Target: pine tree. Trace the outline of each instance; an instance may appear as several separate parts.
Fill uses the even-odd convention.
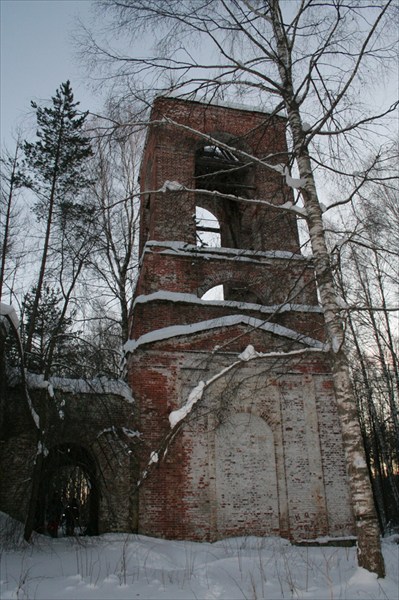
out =
[[[25,351],[29,354],[32,348],[32,343],[38,317],[39,305],[44,285],[52,235],[57,216],[61,220],[65,214],[64,205],[74,200],[90,183],[86,170],[87,160],[92,154],[89,138],[84,133],[84,127],[88,112],[80,113],[77,108],[80,102],[75,102],[70,82],[68,81],[60,86],[49,107],[41,107],[34,102],[30,103],[36,111],[38,141],[32,143],[24,142],[24,182],[36,195],[37,200],[34,209],[39,221],[45,221],[45,231],[39,272],[30,314],[30,319],[26,339]]]
[[[60,305],[62,301],[62,297],[59,291],[55,290],[45,283],[43,287],[41,297],[33,326],[31,356],[29,363],[29,369],[34,372],[41,373],[45,371],[48,358],[48,354],[53,344],[53,339],[55,336],[55,356],[59,361],[68,351],[68,345],[66,341],[66,336],[72,323],[71,318],[63,317]],[[32,315],[32,311],[37,290],[34,288],[25,295],[23,303],[24,318],[28,331],[31,327]]]

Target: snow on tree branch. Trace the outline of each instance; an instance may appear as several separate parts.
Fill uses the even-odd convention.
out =
[[[233,194],[228,194],[215,190],[211,190],[204,188],[191,188],[179,183],[180,182],[166,180],[160,188],[155,190],[146,190],[145,194],[153,194],[169,192],[188,192],[222,198],[238,202],[243,202],[251,204],[259,204],[267,206],[276,210],[282,210],[286,212],[291,212],[299,215],[305,219],[307,216],[306,209],[298,206],[289,201],[281,205],[275,204],[266,200],[257,198],[247,198]],[[299,189],[305,185],[305,179],[301,179],[291,178],[288,169],[285,178],[287,185],[293,189]]]

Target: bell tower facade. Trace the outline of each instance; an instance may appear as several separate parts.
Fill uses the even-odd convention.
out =
[[[131,316],[130,341],[126,344],[128,377],[138,408],[141,436],[138,532],[174,539],[213,540],[235,535],[280,535],[295,541],[323,536],[339,537],[353,534],[353,518],[345,466],[343,446],[327,352],[324,346],[324,316],[318,304],[312,263],[301,254],[296,213],[292,211],[292,190],[284,184],[280,166],[288,163],[284,118],[253,110],[161,97],[154,102],[141,170],[140,241],[140,268]]]

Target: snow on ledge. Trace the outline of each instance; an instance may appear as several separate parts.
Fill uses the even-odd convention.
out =
[[[198,322],[185,325],[174,325],[152,331],[141,336],[136,340],[129,340],[124,346],[125,353],[132,353],[141,345],[168,339],[179,336],[185,336],[200,332],[223,327],[227,327],[242,324],[247,325],[253,329],[257,329],[290,339],[307,346],[321,350],[325,350],[325,345],[319,341],[278,324],[268,322],[241,314],[229,315],[218,318]]]
[[[234,308],[238,308],[242,310],[255,310],[259,312],[269,314],[291,312],[302,312],[323,313],[322,308],[318,305],[308,305],[287,303],[276,305],[263,305],[252,303],[222,300],[204,300],[193,294],[165,291],[161,290],[147,295],[141,295],[136,298],[133,304],[133,308],[138,304],[142,304],[155,301],[165,301],[198,304],[213,306],[220,306]]]
[[[164,193],[170,191],[180,191],[185,189],[183,185],[176,181],[172,181],[166,180],[163,185],[159,190],[159,191]]]
[[[77,379],[57,377],[50,377],[47,382],[42,374],[29,373],[26,373],[27,384],[29,389],[47,389],[52,398],[55,390],[77,394],[114,394],[122,397],[130,403],[134,402],[130,388],[123,380],[111,380],[105,377],[100,377],[92,379]]]
[[[309,262],[309,258],[302,255],[282,250],[259,251],[236,248],[220,247],[202,248],[198,246],[181,241],[168,241],[148,240],[145,244],[143,252],[151,252],[152,247],[166,248],[174,253],[185,253],[196,254],[207,257],[214,257],[221,254],[224,258],[229,254],[233,260],[259,260],[263,258],[270,259],[299,260]],[[165,250],[160,253],[167,253]]]

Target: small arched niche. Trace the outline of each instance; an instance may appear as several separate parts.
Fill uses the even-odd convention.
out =
[[[260,416],[244,412],[230,414],[215,430],[215,463],[217,522],[220,536],[231,535],[241,530],[243,523],[247,525],[249,535],[253,535],[260,531],[268,536],[279,530],[279,506],[274,436],[270,427]]]

